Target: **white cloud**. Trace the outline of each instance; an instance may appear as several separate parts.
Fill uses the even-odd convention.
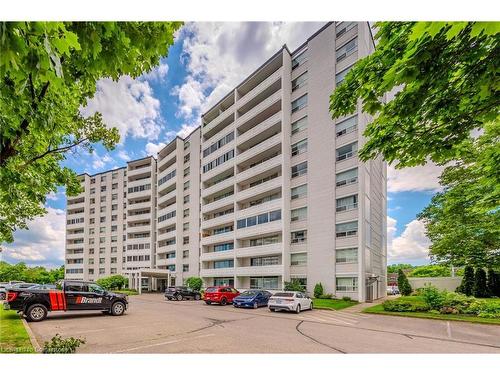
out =
[[[395,263],[411,263],[416,262],[421,263],[429,261],[429,250],[430,242],[425,233],[424,223],[418,220],[414,220],[408,223],[401,235],[395,237],[397,220],[388,216],[387,219],[387,242],[388,264]]]
[[[180,130],[176,132],[174,131],[170,131],[166,132],[165,137],[165,142],[161,142],[157,143],[149,142],[146,145],[145,149],[146,155],[151,155],[156,157],[157,153],[171,141],[177,136],[181,137],[183,139],[190,135],[192,131],[196,129],[199,125],[195,124],[183,124]]]
[[[140,77],[141,79],[151,81],[158,81],[160,82],[164,80],[164,79],[167,75],[169,70],[169,66],[165,63],[161,63],[156,67],[151,70],[151,71],[144,74]]]
[[[122,76],[118,81],[114,81],[108,78],[102,79],[97,82],[97,88],[94,97],[87,102],[87,106],[81,109],[83,116],[89,116],[98,111],[103,114],[103,119],[108,127],[118,127],[121,137],[121,143],[123,143],[126,137],[130,135],[135,138],[145,138],[151,140],[156,140],[160,132],[163,121],[160,112],[160,101],[154,97],[152,89],[147,81],[139,80],[135,80],[128,76]]]
[[[53,267],[61,266],[64,262],[65,236],[65,211],[47,207],[47,214],[42,217],[38,217],[28,223],[29,230],[17,230],[14,234],[14,243],[2,246],[4,260],[13,263],[22,261],[32,264],[38,264]]]
[[[182,61],[186,63],[188,75],[183,84],[174,88],[173,94],[179,96],[179,109],[177,115],[189,121],[197,118],[231,90],[245,77],[276,52],[286,43],[291,50],[297,47],[325,23],[320,22],[316,23],[253,22],[233,23],[220,23],[201,22],[197,23],[189,23],[181,30],[181,37],[184,37]]]
[[[183,124],[181,128],[177,133],[178,136],[184,139],[185,138],[191,134],[199,125],[197,124]]]
[[[156,144],[154,143],[148,142],[145,148],[147,155],[151,155],[155,157],[156,157],[157,154],[166,144],[162,142]]]
[[[119,150],[118,153],[118,157],[123,160],[126,161],[130,161],[131,159],[131,158],[125,150]]]
[[[387,175],[387,191],[393,193],[407,191],[425,191],[436,192],[441,190],[442,188],[439,184],[439,177],[445,167],[435,165],[429,161],[426,165],[416,167],[400,169],[396,169],[392,166],[388,166]]]

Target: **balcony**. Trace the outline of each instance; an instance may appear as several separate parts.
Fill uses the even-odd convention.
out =
[[[277,220],[263,224],[257,225],[236,230],[236,239],[240,239],[258,236],[278,232],[282,230],[282,220]]]
[[[236,249],[236,257],[239,258],[252,257],[282,254],[283,243],[276,243],[272,244],[258,246],[246,247]]]
[[[335,142],[335,147],[339,147],[355,142],[358,138],[358,128],[356,125],[356,127],[352,129],[348,132],[336,137]]]
[[[230,276],[234,276],[234,268],[219,268],[215,269],[201,269],[200,272],[200,277],[217,277]]]
[[[158,173],[157,178],[158,181],[162,178],[168,174],[172,172],[177,169],[177,164],[175,163],[173,164],[164,170],[162,172]],[[160,186],[166,186],[171,179],[175,180],[176,176],[173,176],[172,178],[168,180]],[[176,174],[177,176],[177,173]]]
[[[134,222],[147,220],[151,220],[152,216],[152,214],[150,213],[143,213],[145,214],[133,215],[128,214],[127,217],[127,222]]]
[[[271,201],[264,202],[260,204],[246,208],[242,210],[236,212],[236,220],[268,212],[280,209],[283,205],[283,198],[279,198]]]
[[[234,204],[235,195],[234,194],[227,197],[211,202],[207,204],[202,205],[202,209],[201,210],[203,214],[213,211],[220,208]]]
[[[227,223],[233,224],[234,222],[234,213],[224,215],[207,220],[203,220],[202,218],[201,227],[203,229],[205,229],[213,227],[220,226]]]
[[[251,90],[238,100],[237,104],[238,106],[238,110],[250,101],[256,97],[272,85],[272,84],[281,79],[281,75],[284,68],[280,68],[277,70]]]
[[[229,259],[233,259],[234,257],[234,250],[228,250],[226,251],[222,251],[212,252],[202,253],[200,256],[200,261],[211,261]]]
[[[354,247],[358,246],[358,236],[356,233],[356,235],[344,237],[335,237],[335,248],[341,248]]]
[[[358,271],[358,265],[357,261],[352,263],[336,263],[336,265],[335,270],[336,274],[357,273]]]
[[[239,201],[245,200],[253,197],[259,194],[261,194],[280,187],[282,186],[282,179],[280,175],[278,177],[255,186],[248,188],[237,193],[236,199]]]
[[[176,259],[175,257],[173,258],[157,258],[156,263],[157,266],[162,266],[175,265],[176,263]]]
[[[177,216],[174,216],[160,222],[157,221],[157,228],[162,228],[171,226],[177,222]],[[158,213],[158,217],[159,217],[164,214],[161,214],[160,216],[160,212]]]
[[[160,241],[172,238],[175,238],[177,234],[176,235],[176,230],[171,231],[160,234],[159,232],[157,236],[157,241]]]
[[[246,122],[259,113],[263,111],[274,104],[281,101],[282,92],[280,90],[267,98],[250,110],[236,120],[236,126],[238,127]]]
[[[140,175],[142,174],[151,173],[152,169],[152,168],[151,164],[149,164],[138,168],[132,169],[129,168],[127,171],[127,176],[128,178]]]
[[[237,159],[238,164],[239,164],[255,156],[260,154],[273,147],[280,144],[282,136],[281,132],[261,142],[242,152],[237,156],[238,160]]]
[[[209,138],[210,137],[214,135],[216,133],[210,134],[212,130],[213,130],[220,124],[225,121],[227,121],[228,118],[232,116],[233,116],[234,119],[234,114],[235,104],[233,104],[225,110],[221,112],[218,116],[207,124],[203,126],[202,130],[204,135],[208,134],[209,134]]]
[[[273,168],[280,166],[282,163],[282,153],[272,158],[245,170],[240,172],[236,175],[236,183],[239,183],[257,175],[265,172]]]
[[[230,231],[232,232],[227,232],[209,236],[203,237],[201,238],[200,245],[202,246],[206,246],[215,244],[220,243],[232,241],[234,238],[234,231]]]
[[[145,225],[141,225],[133,226],[127,225],[127,230],[126,228],[127,233],[139,233],[149,231],[151,230],[151,223],[149,223]]]
[[[241,144],[250,140],[259,134],[271,127],[277,124],[281,121],[282,113],[280,110],[279,112],[275,114],[253,127],[249,130],[242,134],[237,137],[237,146],[241,145]]]
[[[177,244],[169,244],[171,245],[159,246],[157,248],[157,254],[161,254],[175,252],[177,248]]]
[[[161,205],[165,203],[165,202],[169,202],[171,200],[176,197],[177,191],[176,189],[175,189],[170,192],[162,196],[158,196],[158,205]]]
[[[217,192],[229,187],[233,186],[234,182],[234,176],[232,176],[222,181],[202,190],[202,197],[207,197]]]
[[[359,163],[357,152],[350,157],[342,160],[336,161],[336,165],[335,166],[336,170],[345,170],[350,169],[356,167]]]
[[[242,276],[240,277],[249,276],[279,276],[283,275],[284,271],[284,265],[274,265],[272,266],[258,266],[240,267],[236,267],[235,270],[236,276]]]
[[[149,201],[136,203],[132,203],[129,201],[127,205],[127,209],[129,210],[133,210],[150,209],[153,202]]]
[[[340,211],[336,211],[336,221],[340,222],[345,221],[349,221],[356,220],[358,217],[358,206],[357,203],[355,207],[349,207],[345,210]]]
[[[354,194],[358,192],[358,182],[356,182],[345,185],[336,186],[336,196],[344,196]]]
[[[150,189],[146,190],[128,193],[127,194],[127,198],[130,199],[136,199],[146,197],[151,197],[152,193],[151,187]],[[148,183],[143,183],[146,184]]]
[[[202,173],[201,178],[201,180],[203,183],[230,169],[234,169],[234,163],[235,157],[232,158],[223,163],[217,166],[211,170],[205,173]]]

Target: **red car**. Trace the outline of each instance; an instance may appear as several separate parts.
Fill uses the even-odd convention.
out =
[[[204,295],[204,299],[205,303],[209,305],[213,303],[218,303],[221,305],[225,305],[228,303],[232,303],[233,298],[237,297],[240,293],[236,289],[229,287],[210,287],[206,289]]]

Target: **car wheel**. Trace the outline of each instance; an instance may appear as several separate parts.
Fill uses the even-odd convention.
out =
[[[40,304],[34,304],[29,307],[26,312],[26,319],[31,322],[38,322],[43,320],[46,318],[48,311],[46,307],[44,305]]]
[[[310,306],[310,310],[313,310],[313,304],[311,301]]]
[[[176,298],[178,301],[182,301],[183,300],[183,296],[180,294],[179,293],[176,297]]]
[[[194,297],[194,299],[198,301],[199,299],[200,301],[200,295],[198,294],[197,293]]]
[[[227,302],[226,298],[222,298],[220,301],[220,303],[223,307],[224,306],[228,303]]]
[[[298,304],[295,310],[295,313],[298,313],[296,314],[300,313],[301,309],[301,308],[300,304]]]
[[[253,307],[255,309],[259,308],[258,307],[258,303],[256,302],[254,302]]]
[[[114,316],[122,316],[125,311],[125,304],[122,302],[116,302],[112,305],[111,310],[111,314]]]
[[[205,301],[206,304],[209,305],[211,304],[211,301]]]
[[[275,309],[272,308],[268,309],[272,312],[275,312]]]

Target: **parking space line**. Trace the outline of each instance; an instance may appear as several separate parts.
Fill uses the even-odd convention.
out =
[[[333,319],[344,322],[354,324],[356,324],[360,321],[355,320],[351,318],[347,318],[340,316],[332,315],[334,314],[330,315],[321,314],[320,316],[329,320],[332,319]]]
[[[215,334],[205,334],[207,335],[202,335],[174,340],[167,341],[159,343],[140,346],[135,347],[117,351],[114,353],[122,353],[134,351],[142,349],[148,348],[165,345],[176,343],[189,340],[204,338],[212,336],[215,336]]]

